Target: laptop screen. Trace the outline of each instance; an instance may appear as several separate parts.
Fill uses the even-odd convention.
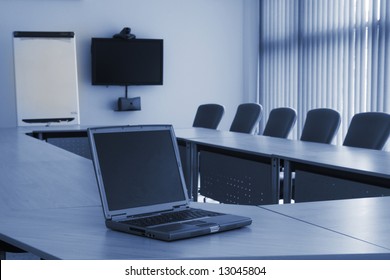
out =
[[[164,130],[128,131],[112,132],[94,133],[94,142],[107,201],[107,205],[110,211],[147,206],[156,204],[169,203],[177,201],[182,201],[186,199],[179,169],[172,137],[169,129]]]

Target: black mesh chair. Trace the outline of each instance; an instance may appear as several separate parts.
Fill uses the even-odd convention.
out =
[[[300,139],[300,140],[305,141],[321,143],[330,144],[336,135],[340,125],[341,119],[340,114],[336,111],[332,109],[323,108],[319,108],[308,111]]]
[[[385,113],[381,112],[367,112],[363,113],[359,113],[354,115],[351,121],[346,135],[343,144],[345,146],[347,146],[363,148],[379,150],[382,150],[388,139],[390,132],[390,114]]]
[[[198,107],[194,120],[193,125],[193,127],[200,127],[204,128],[217,129],[218,126],[224,114],[224,108],[222,105],[216,104],[203,104]]]
[[[244,133],[253,134],[256,128],[256,127],[260,120],[262,115],[262,106],[257,103],[246,103],[238,105],[238,107],[230,128],[230,131],[235,132],[239,132]]]
[[[264,136],[268,136],[282,138],[287,138],[289,134],[294,126],[296,122],[297,115],[296,111],[292,108],[286,107],[282,107],[280,108],[276,108],[271,111],[265,127],[263,133]]]

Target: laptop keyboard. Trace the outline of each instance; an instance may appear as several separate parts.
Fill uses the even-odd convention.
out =
[[[190,220],[195,219],[206,217],[222,215],[221,213],[213,212],[205,210],[199,209],[191,209],[187,210],[166,213],[154,216],[147,217],[131,220],[125,221],[124,223],[135,226],[139,226],[143,227],[152,226],[168,223]]]

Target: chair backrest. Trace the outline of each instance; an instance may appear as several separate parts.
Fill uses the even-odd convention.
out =
[[[297,114],[293,108],[287,107],[278,108],[272,109],[270,113],[264,130],[262,135],[281,138],[287,138],[289,134],[294,126],[296,122]]]
[[[302,132],[300,140],[305,141],[316,142],[321,143],[330,144],[336,135],[340,125],[341,119],[340,114],[336,111],[332,109],[323,108],[319,108],[308,111]]]
[[[224,112],[224,108],[222,105],[218,104],[203,104],[198,107],[194,120],[193,125],[193,127],[200,127],[213,129],[217,129],[218,126],[223,116]]]
[[[236,132],[247,133],[251,134],[254,133],[256,126],[259,122],[261,118],[262,112],[262,106],[257,103],[243,103],[238,106],[235,116],[230,127],[230,131]]]
[[[345,146],[357,147],[378,150],[382,150],[388,139],[390,132],[390,114],[379,112],[367,112],[363,113],[359,113],[354,115],[351,121],[346,135],[343,144]]]

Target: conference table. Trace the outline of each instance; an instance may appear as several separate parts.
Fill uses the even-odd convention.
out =
[[[28,136],[25,133],[29,130],[13,128],[2,128],[0,131],[0,152],[1,156],[0,161],[0,213],[2,214],[14,211],[71,207],[87,206],[95,206],[100,205],[100,199],[95,183],[95,175],[93,170],[91,161],[44,142]]]
[[[254,205],[277,204],[282,197],[284,203],[291,203],[292,199],[296,202],[316,201],[367,197],[390,196],[390,152],[379,151],[349,147],[292,140],[256,135],[192,127],[175,129],[183,164],[183,169],[190,197],[197,202],[199,179],[200,174],[200,191],[207,195],[215,196],[217,200],[225,203],[248,204]],[[59,126],[55,127],[38,127],[30,131],[29,135],[90,159],[89,147],[86,130],[88,126]]]
[[[6,128],[0,130],[0,220],[0,240],[30,252],[44,259],[390,259],[390,240],[385,233],[390,231],[389,216],[384,214],[390,205],[389,197],[385,197],[278,205],[265,205],[261,206],[202,203],[192,202],[195,207],[238,214],[251,217],[254,222],[250,226],[227,232],[172,242],[165,242],[113,231],[106,228],[91,160],[27,135],[31,135],[31,128]],[[264,140],[261,152],[255,150],[250,135],[241,135],[239,141],[233,133],[217,132],[224,136],[223,139],[212,132],[193,129],[177,130],[177,137],[186,143],[193,154],[193,149],[202,149],[209,145],[219,152],[223,144],[239,154],[249,151],[251,157],[275,158],[277,148],[271,149],[271,142]],[[333,222],[331,218],[334,213],[347,213],[338,217]],[[330,212],[333,207],[337,208],[337,212]],[[330,211],[327,215],[323,215],[325,210]],[[365,232],[357,234],[363,228]],[[205,133],[210,133],[206,140]],[[356,209],[361,209],[355,214]]]
[[[390,222],[390,212],[388,211],[390,204],[390,197],[374,197],[370,198],[363,198],[343,200],[326,201],[291,204],[262,206],[260,207],[295,219],[318,227],[325,228],[331,231],[340,233],[346,236],[359,240],[363,240],[368,243],[377,245],[383,248],[390,248],[389,226]],[[382,223],[376,223],[379,219]]]
[[[100,206],[80,207],[72,207],[16,211],[0,216],[1,230],[0,236],[2,240],[24,249],[44,259],[90,260],[149,259],[169,259],[173,260],[182,259],[390,259],[390,248],[374,244],[298,220],[287,216],[254,206],[223,205],[208,203],[194,203],[194,207],[249,216],[253,221],[252,225],[243,228],[215,234],[171,242],[161,241],[115,231],[106,228]]]
[[[191,179],[189,183],[193,196],[196,200],[198,175],[208,171],[200,167],[198,154],[204,151],[222,155],[219,161],[215,161],[208,165],[203,162],[208,168],[213,169],[220,167],[216,172],[220,173],[224,172],[230,174],[240,168],[244,169],[240,179],[250,173],[250,178],[258,178],[253,184],[266,196],[264,200],[256,200],[257,204],[278,204],[281,189],[280,178],[283,178],[282,190],[284,203],[291,203],[293,184],[295,188],[295,202],[330,200],[365,197],[390,196],[390,152],[380,151],[358,148],[308,142],[255,135],[227,132],[213,132],[207,129],[189,128],[176,131],[177,137],[186,144],[187,150],[187,161],[190,157]],[[252,172],[250,166],[246,168],[248,162],[255,165]],[[223,182],[224,187],[229,183]]]
[[[201,128],[190,128],[186,129],[177,129],[176,132],[181,153],[186,155],[182,158],[188,187],[194,201],[197,201],[198,193],[198,181],[201,186],[200,192],[207,196],[224,203],[260,205],[258,204],[271,204],[278,203],[279,199],[279,180],[280,162],[278,158],[274,156],[278,148],[277,138],[275,142],[270,141],[269,137],[257,137],[253,135],[224,131],[213,130]],[[256,141],[249,143],[251,139]],[[229,194],[234,192],[234,196]],[[200,182],[198,177],[200,173]]]
[[[386,196],[390,195],[390,152],[379,151],[349,147],[292,140],[256,135],[192,127],[175,129],[181,153],[185,177],[189,192],[189,196],[196,202],[198,197],[199,173],[201,190],[206,195],[216,196],[216,200],[227,203],[259,205],[279,203],[279,199],[283,198],[283,203],[290,203],[294,195],[294,202],[320,201],[352,198]],[[86,157],[90,159],[86,130],[89,126],[80,126],[60,127],[42,127],[34,128],[30,135]]]

